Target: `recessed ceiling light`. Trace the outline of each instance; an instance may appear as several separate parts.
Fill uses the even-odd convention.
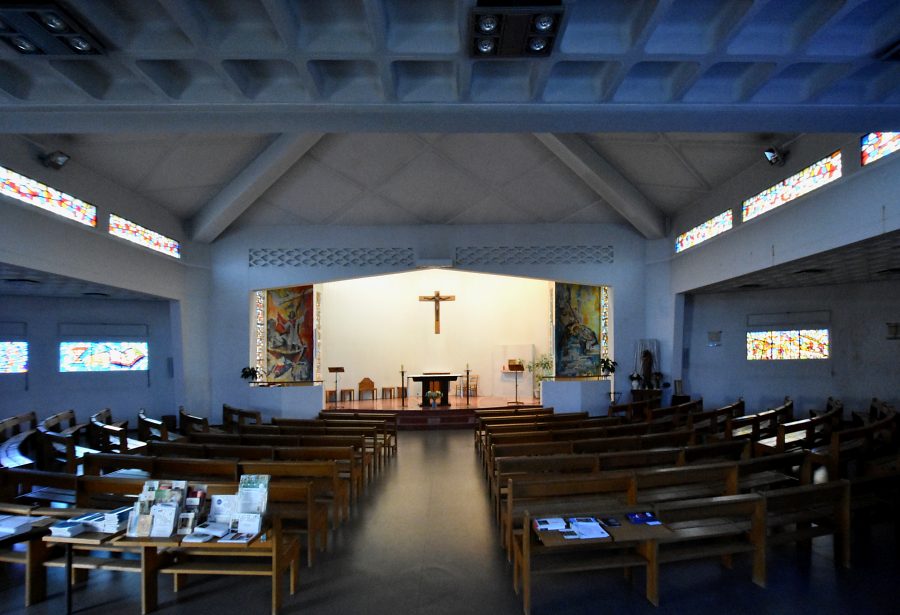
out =
[[[495,43],[494,39],[490,38],[481,38],[477,40],[477,49],[480,54],[485,54],[485,55],[493,53],[495,49]]]
[[[69,26],[67,24],[59,15],[54,12],[46,12],[40,14],[40,21],[49,31],[56,33],[66,32],[70,30]]]
[[[528,47],[530,51],[537,53],[544,51],[547,47],[548,42],[546,38],[540,37],[534,37],[529,40]]]
[[[483,15],[478,18],[477,26],[480,32],[484,34],[492,34],[499,28],[499,19],[494,15]]]
[[[67,44],[74,50],[80,53],[88,53],[94,50],[92,45],[85,38],[76,36],[66,39]]]
[[[548,32],[553,28],[555,21],[554,16],[549,14],[541,14],[536,17],[534,21],[534,27],[536,31],[544,33],[544,32]]]
[[[10,38],[9,42],[13,47],[14,49],[23,54],[35,54],[40,52],[37,46],[29,39],[21,35],[17,35]]]

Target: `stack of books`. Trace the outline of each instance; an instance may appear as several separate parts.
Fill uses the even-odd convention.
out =
[[[0,538],[24,533],[32,529],[33,517],[17,515],[0,515]]]
[[[50,526],[51,535],[59,537],[73,537],[83,533],[86,529],[85,525],[82,522],[73,520],[63,520],[65,521],[60,521]]]

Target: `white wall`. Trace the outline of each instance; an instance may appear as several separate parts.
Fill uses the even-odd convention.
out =
[[[363,251],[377,247],[411,247],[417,259],[453,259],[456,247],[487,246],[501,248],[539,246],[610,245],[615,250],[613,263],[495,263],[464,268],[469,271],[612,287],[613,306],[614,358],[619,347],[630,357],[635,340],[646,336],[644,284],[644,240],[630,227],[618,225],[497,225],[493,226],[341,227],[262,227],[230,231],[213,244],[211,255],[213,272],[210,317],[215,326],[210,342],[212,401],[213,414],[217,416],[222,403],[260,409],[269,415],[311,416],[321,410],[323,394],[320,387],[251,388],[239,378],[240,369],[249,362],[249,293],[254,289],[344,280],[406,271],[410,267],[363,264],[332,266],[283,266],[249,267],[249,250],[253,248],[351,248]],[[437,289],[449,294],[447,289],[428,283],[420,294],[430,294]],[[410,308],[429,313],[429,307],[412,300]],[[441,310],[450,317],[454,306],[445,304]],[[401,361],[393,358],[397,371]]]
[[[688,298],[685,314],[685,341],[688,357],[685,386],[688,393],[703,397],[706,406],[719,406],[744,396],[749,411],[756,411],[778,404],[786,394],[793,398],[801,414],[811,408],[822,408],[829,394],[841,398],[849,410],[865,409],[873,396],[896,404],[900,399],[900,363],[897,359],[900,341],[886,339],[886,322],[900,322],[900,282],[879,282],[875,283],[695,295]],[[830,335],[831,356],[828,360],[746,361],[747,314],[796,313],[829,309],[831,313]],[[714,348],[707,345],[707,331],[722,331],[722,345]]]
[[[29,374],[0,374],[0,416],[9,416],[34,409],[40,418],[70,408],[74,409],[80,420],[87,420],[91,414],[105,407],[110,407],[116,420],[128,419],[134,426],[139,408],[145,408],[149,415],[177,414],[174,380],[168,369],[168,360],[174,356],[171,332],[169,301],[128,301],[120,300],[0,296],[0,323],[18,322],[27,324],[26,339],[29,343]],[[133,324],[146,325],[149,332],[149,372],[60,373],[58,347],[60,340],[59,325],[63,323],[80,323],[88,328],[98,325]]]
[[[399,386],[401,363],[408,375],[437,370],[463,374],[468,363],[472,374],[480,376],[479,391],[481,395],[514,395],[512,377],[501,378],[500,366],[511,357],[531,361],[535,353],[549,353],[550,321],[550,283],[528,279],[435,269],[322,284],[322,365],[343,365],[346,370],[340,388],[354,388],[363,377],[371,377],[377,386]],[[434,310],[432,302],[419,302],[418,296],[431,296],[435,290],[456,300],[441,302],[441,334],[434,334]],[[524,373],[520,378],[523,392],[531,393],[531,383],[525,383]],[[334,385],[329,377],[327,383],[330,389]],[[414,385],[412,393],[417,394],[419,389]]]

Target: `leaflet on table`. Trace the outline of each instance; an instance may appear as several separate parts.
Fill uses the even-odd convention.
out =
[[[594,517],[577,517],[567,519],[570,528],[569,532],[574,532],[574,536],[563,534],[568,539],[576,538],[579,539],[592,539],[605,538],[610,537],[608,533]]]
[[[150,537],[167,537],[171,535],[175,529],[176,518],[178,517],[178,506],[173,502],[161,502],[163,503],[154,504],[151,508],[152,523],[150,533]]]
[[[534,525],[535,529],[540,531],[547,530],[563,530],[567,528],[566,522],[563,518],[557,517],[553,517],[549,518],[534,518]]]
[[[267,502],[269,479],[269,475],[241,475],[240,480],[238,494],[238,509],[234,512],[241,513],[255,513],[260,514],[265,513]]]
[[[261,530],[262,519],[262,515],[254,513],[240,513],[235,516],[236,523],[232,522],[232,529],[240,533],[258,534]]]
[[[233,516],[237,510],[237,495],[216,495],[211,497],[211,505],[209,515],[209,519],[217,523],[230,523]]]
[[[220,523],[208,521],[207,522],[200,524],[194,528],[192,535],[206,535],[218,537],[221,537],[225,535],[230,531],[228,523]]]
[[[254,538],[256,534],[236,532],[230,532],[218,540],[219,543],[232,543],[245,544],[250,542]]]
[[[633,524],[661,525],[661,523],[656,517],[653,512],[645,511],[646,512],[628,513],[627,516],[629,522]]]

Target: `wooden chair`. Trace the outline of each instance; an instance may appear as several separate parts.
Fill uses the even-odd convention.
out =
[[[358,399],[362,402],[365,394],[369,394],[371,400],[376,400],[376,388],[374,383],[369,377],[365,377],[358,383]]]
[[[479,376],[474,374],[470,376],[468,382],[468,390],[469,396],[474,397],[478,397],[478,390]]]
[[[145,411],[142,407],[139,411],[137,424],[138,430],[138,440],[145,442],[156,441],[169,442],[180,440],[182,438],[177,434],[170,433],[166,425],[163,421],[146,416]]]
[[[381,387],[381,398],[384,399],[390,398],[393,399],[394,395],[395,387],[390,386],[388,387]]]
[[[340,401],[354,401],[355,390],[351,388],[344,388],[340,390]]]

